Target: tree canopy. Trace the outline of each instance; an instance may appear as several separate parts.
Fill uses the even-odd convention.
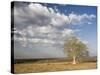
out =
[[[68,54],[66,55],[70,57],[74,57],[75,60],[77,56],[78,57],[81,53],[82,56],[82,53],[87,53],[87,49],[88,49],[86,44],[81,41],[81,40],[74,36],[68,38],[67,39],[64,44],[64,53]]]

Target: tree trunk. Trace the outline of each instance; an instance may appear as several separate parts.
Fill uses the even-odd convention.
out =
[[[73,60],[72,64],[76,64],[76,58],[77,57],[73,56]]]

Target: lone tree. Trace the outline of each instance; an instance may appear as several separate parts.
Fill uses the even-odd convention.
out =
[[[81,41],[81,40],[74,36],[73,36],[71,37],[70,37],[65,41],[64,46],[64,52],[67,53],[67,56],[71,57],[73,60],[72,64],[76,64],[76,59],[78,56],[79,55],[85,52],[87,52],[87,48],[86,44]]]

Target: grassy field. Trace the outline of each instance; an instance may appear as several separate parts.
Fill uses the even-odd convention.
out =
[[[57,62],[49,62],[45,61],[47,62],[36,62],[22,63],[18,63],[14,64],[14,73],[22,73],[35,72],[40,72],[53,71],[63,71],[76,70],[92,69],[96,69],[97,68],[97,64],[95,60],[95,62],[90,61],[92,62],[84,62],[78,63],[74,65],[72,65],[72,63],[67,61],[63,61],[59,62],[61,61]]]

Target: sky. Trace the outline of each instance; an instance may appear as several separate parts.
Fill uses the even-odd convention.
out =
[[[70,36],[74,34],[78,38],[84,43],[88,46],[88,48],[90,56],[97,56],[97,8],[94,6],[85,6],[77,5],[59,4],[55,4],[41,3],[37,3],[19,2],[14,2],[14,6],[13,11],[14,11],[12,15],[14,16],[14,58],[17,59],[31,59],[50,58],[65,58],[66,56],[66,54],[64,52],[64,41]]]

